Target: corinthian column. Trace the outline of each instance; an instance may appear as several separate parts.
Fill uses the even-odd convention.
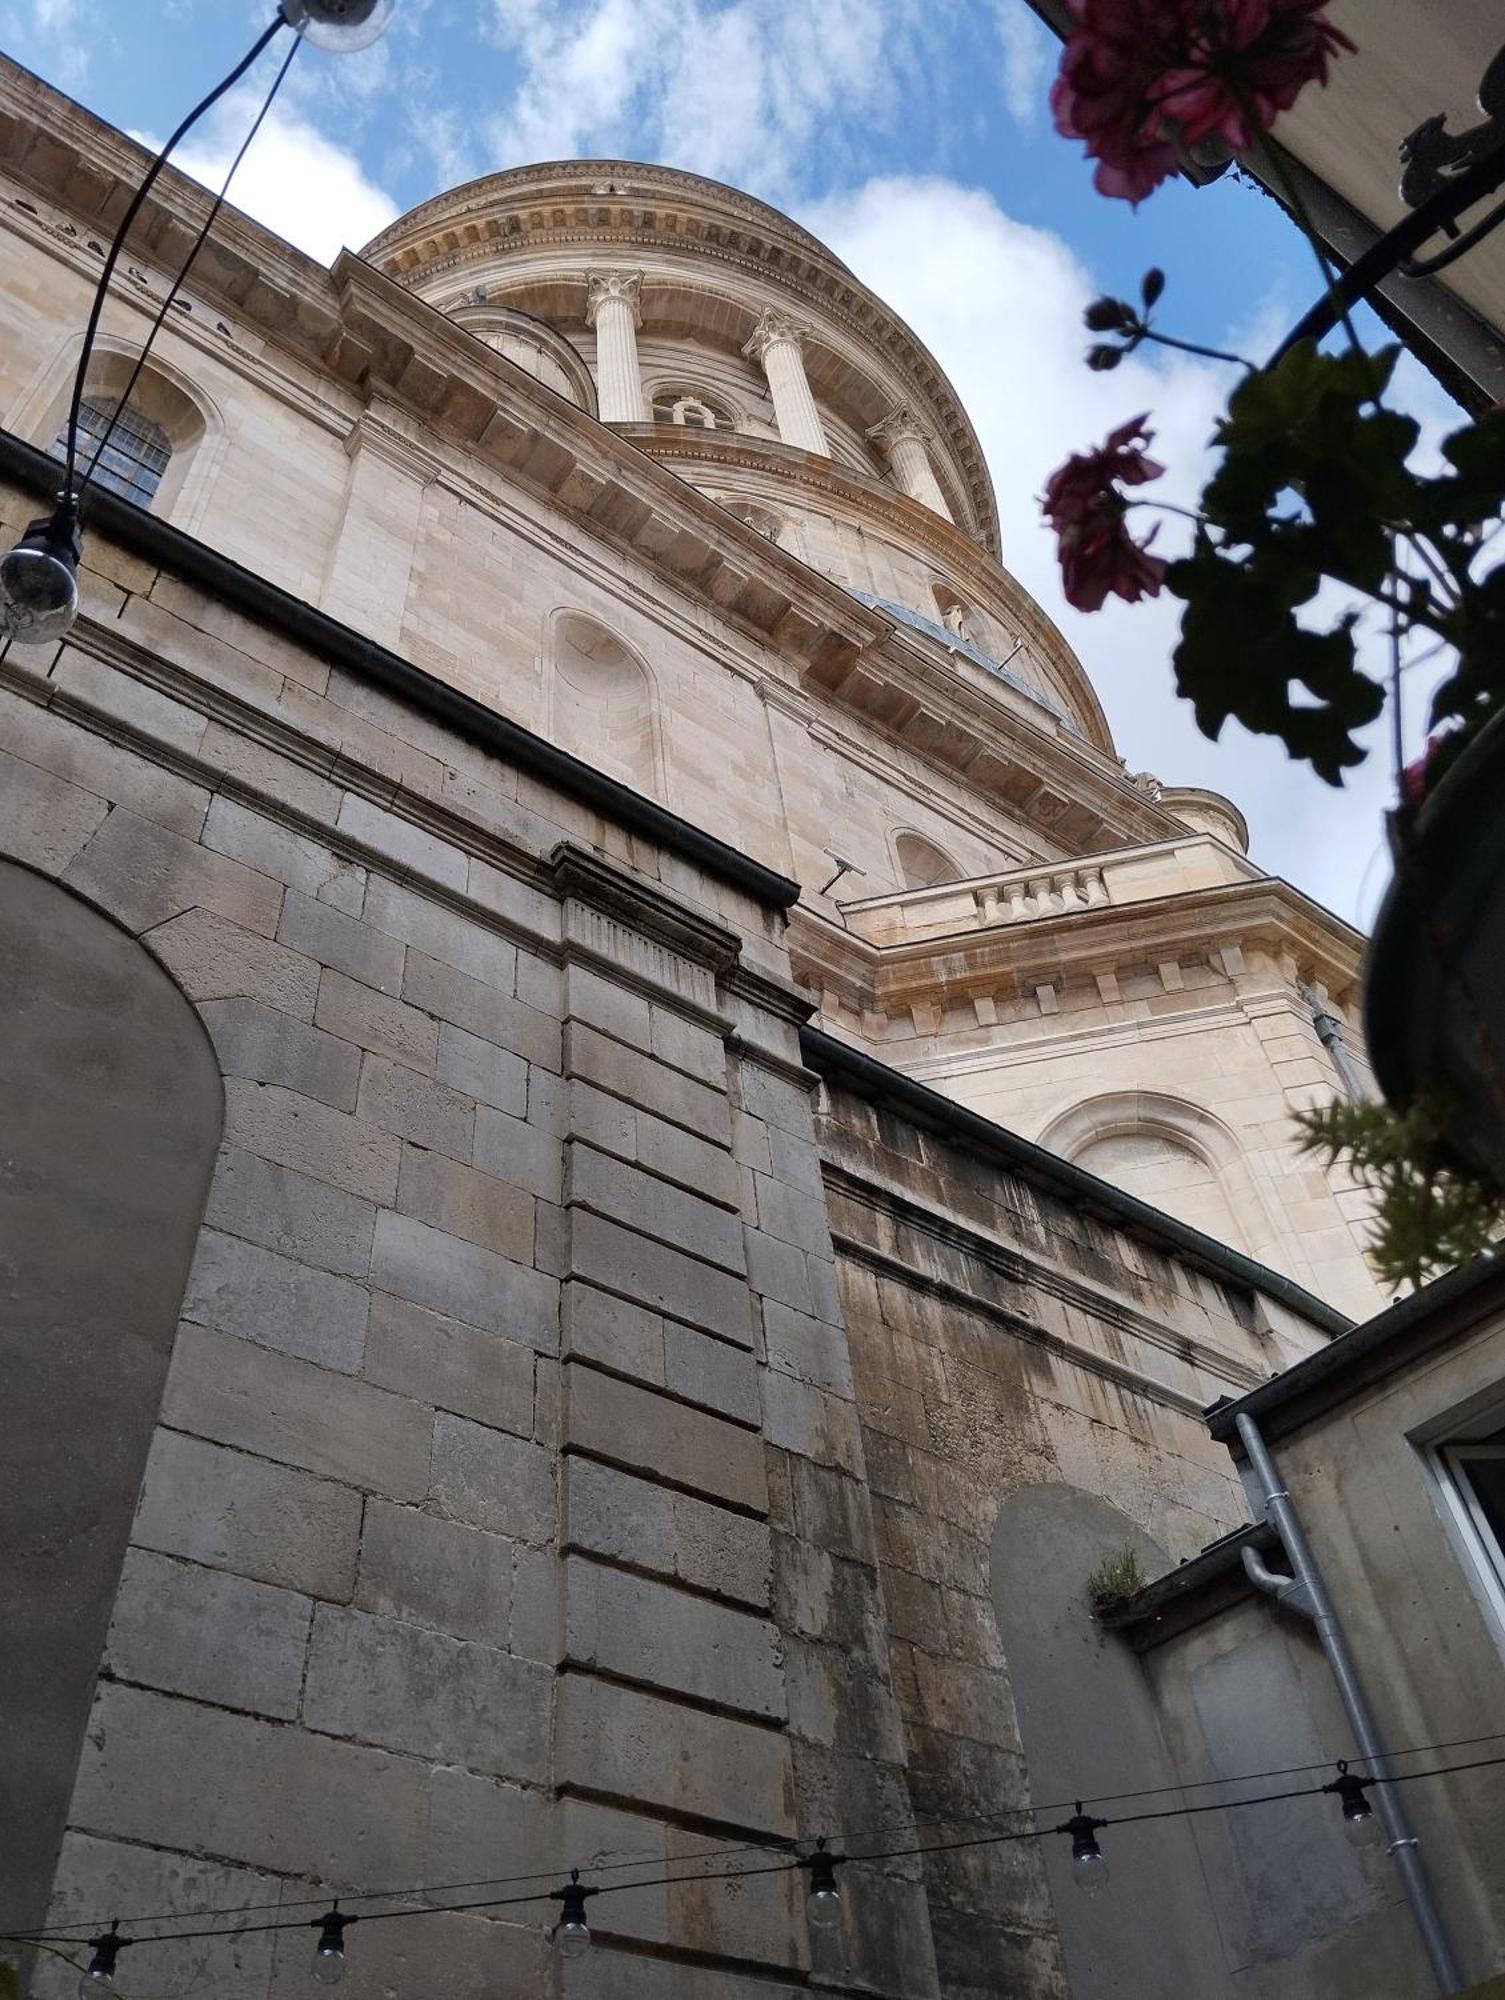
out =
[[[935,474],[928,450],[929,435],[908,409],[900,407],[866,433],[885,454],[896,483],[904,493],[949,520],[953,518]]]
[[[642,273],[616,272],[592,275],[589,280],[586,321],[597,331],[597,366],[599,411],[602,422],[639,423],[645,418],[635,330],[641,323],[640,301]]]
[[[791,317],[765,309],[742,353],[760,363],[768,382],[780,438],[786,444],[824,456],[831,455],[803,364],[802,341],[811,329]]]

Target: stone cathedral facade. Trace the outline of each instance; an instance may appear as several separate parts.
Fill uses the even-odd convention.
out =
[[[1235,806],[1123,768],[1086,671],[1004,565],[990,476],[965,410],[923,344],[816,240],[757,201],[691,176],[634,164],[574,162],[502,174],[431,201],[328,271],[232,211],[219,219],[95,482],[79,624],[63,645],[0,657],[0,970],[8,1447],[0,1478],[10,1661],[0,1731],[6,1932],[255,1906],[309,1917],[332,1896],[477,1901],[440,1885],[679,1875],[592,1905],[593,1950],[558,1961],[548,1905],[468,1910],[352,1930],[348,1990],[373,1999],[787,2000],[807,1990],[917,2000],[1287,1991],[1242,1860],[1214,1828],[1157,1832],[1136,1850],[1165,1932],[1139,1985],[1110,1983],[1135,1947],[1098,1908],[1085,1946],[1058,1842],[866,1858],[1076,1794],[1165,1781],[1165,1744],[1114,1723],[1086,1582],[1127,1545],[1167,1569],[1247,1518],[1241,1490],[1199,1418],[1376,1309],[1355,1193],[1294,1155],[1288,1115],[1363,1070],[1341,1038],[1358,977],[1356,935],[1250,860]],[[133,143],[10,66],[0,71],[0,515],[9,543],[40,508],[101,251],[143,164]],[[121,1991],[279,2000],[312,1991],[309,1934],[252,1930],[127,1954]],[[146,212],[105,319],[84,418],[103,425],[208,198],[168,173]],[[811,1932],[798,1874],[695,1881],[698,1856],[812,1844],[843,1843],[843,1929]],[[70,1994],[78,1973],[50,1952],[25,1965],[37,1996]],[[1221,1930],[1190,1904],[1218,1874]]]

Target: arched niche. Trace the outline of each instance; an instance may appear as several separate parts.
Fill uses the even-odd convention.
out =
[[[550,630],[550,726],[553,740],[562,748],[644,794],[662,796],[661,754],[655,694],[647,669],[621,638],[596,620],[575,610],[557,611]]]
[[[1232,1247],[1247,1251],[1251,1240],[1240,1218],[1234,1194],[1244,1192],[1241,1150],[1232,1132],[1210,1113],[1182,1099],[1151,1090],[1105,1093],[1077,1104],[1053,1120],[1041,1134],[1039,1143],[1066,1159]]]
[[[149,504],[149,511],[191,532],[199,525],[223,456],[226,435],[224,421],[212,397],[181,370],[155,352],[131,389],[128,407],[163,438],[171,455]],[[80,342],[75,336],[53,359],[14,412],[9,427],[57,457],[68,414]],[[85,397],[112,410],[118,404],[136,368],[140,350],[116,335],[102,334],[97,337],[85,381]],[[93,452],[87,435],[80,440],[80,466],[87,468]]]
[[[901,832],[895,837],[894,848],[903,887],[907,889],[925,888],[961,879],[962,871],[953,858],[940,846],[924,836],[911,832]]]
[[[0,1920],[8,1931],[42,1925],[128,1534],[159,1407],[223,1118],[220,1076],[208,1039],[192,1007],[144,947],[79,898],[19,865],[0,860],[0,1235],[5,1257],[0,1345],[7,1444],[0,1456],[0,1601],[5,1607],[5,1700],[0,1706],[0,1821],[6,1829]]]

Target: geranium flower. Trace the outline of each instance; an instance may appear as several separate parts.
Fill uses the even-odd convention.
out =
[[[1137,203],[1177,169],[1177,148],[1219,137],[1233,152],[1244,152],[1312,80],[1325,84],[1331,56],[1354,45],[1324,17],[1326,0],[1067,0],[1076,25],[1068,39],[1050,101],[1058,132],[1082,141],[1098,164],[1093,181],[1100,192]]]
[[[1043,510],[1058,539],[1058,553],[1067,601],[1081,611],[1097,611],[1111,593],[1131,602],[1160,593],[1166,564],[1148,551],[1155,532],[1139,543],[1127,532],[1124,488],[1141,485],[1160,476],[1165,468],[1145,455],[1140,446],[1150,444],[1153,434],[1146,429],[1147,415],[1141,415],[1115,430],[1097,451],[1071,456],[1048,480],[1043,497]]]

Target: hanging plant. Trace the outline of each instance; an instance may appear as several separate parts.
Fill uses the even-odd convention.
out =
[[[1443,440],[1439,469],[1417,467],[1418,424],[1386,403],[1399,348],[1366,352],[1344,310],[1341,350],[1298,338],[1267,367],[1167,334],[1155,321],[1166,279],[1151,270],[1136,302],[1104,297],[1087,309],[1088,367],[1107,373],[1147,342],[1204,355],[1241,371],[1211,442],[1217,462],[1194,511],[1189,549],[1172,557],[1156,546],[1158,501],[1149,414],[1129,418],[1098,449],[1072,456],[1047,482],[1042,507],[1056,535],[1065,597],[1079,611],[1169,593],[1185,605],[1173,661],[1177,688],[1214,741],[1230,718],[1277,741],[1332,786],[1367,756],[1361,734],[1391,702],[1397,797],[1390,824],[1398,878],[1376,932],[1375,965],[1389,965],[1390,991],[1366,996],[1373,1056],[1391,1105],[1312,1113],[1301,1120],[1308,1149],[1347,1157],[1378,1198],[1378,1269],[1391,1283],[1419,1282],[1495,1238],[1505,1219],[1505,974],[1470,962],[1480,935],[1490,937],[1495,881],[1505,857],[1499,786],[1505,782],[1505,707],[1505,566],[1498,537],[1505,511],[1505,410],[1490,411]],[[1335,302],[1335,281],[1296,191],[1262,141],[1277,117],[1354,45],[1326,17],[1324,0],[1068,0],[1073,23],[1051,99],[1058,131],[1085,144],[1099,192],[1137,204],[1180,167],[1189,148],[1211,145],[1256,158],[1309,237]],[[1448,655],[1451,666],[1432,698],[1427,751],[1407,767],[1400,752],[1400,673],[1420,642]],[[1448,805],[1450,775],[1467,756],[1484,823],[1474,822],[1472,853],[1458,854],[1458,810]],[[1358,627],[1366,604],[1389,633],[1389,670],[1377,676],[1360,653]],[[1484,875],[1491,905],[1458,876]]]

